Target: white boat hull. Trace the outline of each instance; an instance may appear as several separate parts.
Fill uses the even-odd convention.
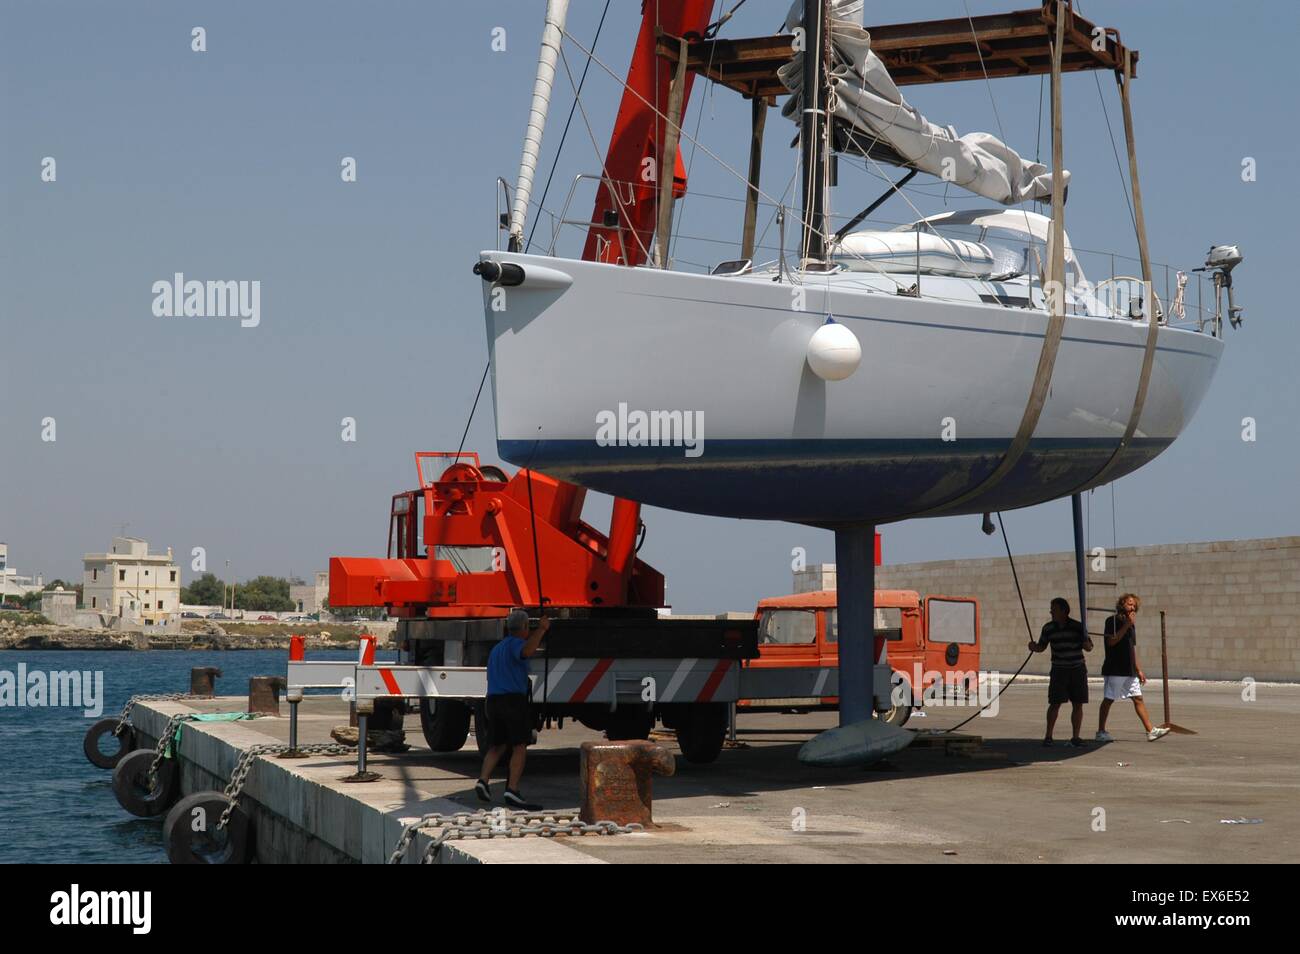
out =
[[[896,520],[922,514],[976,513],[1031,505],[1087,489],[1117,448],[1133,406],[1148,331],[1143,321],[1068,316],[1050,392],[1028,450],[1005,478],[975,498],[950,506],[995,469],[1020,426],[1048,319],[1042,310],[902,296],[818,281],[801,287],[756,277],[716,277],[489,251],[480,259],[519,265],[527,277],[515,288],[483,283],[499,452],[504,459],[593,489],[672,509],[733,517],[786,520],[823,526]],[[1167,448],[1189,422],[1210,385],[1223,345],[1211,335],[1162,327],[1145,404],[1135,436],[1107,480],[1132,472]],[[647,446],[601,439],[600,425],[621,412],[681,411],[703,425],[698,457],[680,442]],[[862,347],[861,365],[846,380],[825,382],[806,363],[807,342],[829,314],[852,331]]]

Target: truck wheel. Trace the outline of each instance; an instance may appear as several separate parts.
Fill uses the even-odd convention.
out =
[[[727,711],[725,705],[713,704],[690,705],[678,721],[676,730],[677,742],[684,758],[689,762],[697,764],[708,764],[714,762],[722,750],[727,730]]]
[[[912,693],[910,685],[905,678],[899,678],[892,688],[891,706],[888,710],[877,712],[878,718],[882,721],[901,728],[909,719],[913,708],[910,702],[896,702],[896,698],[911,699]]]
[[[911,704],[894,705],[888,710],[879,714],[879,718],[885,722],[898,727],[902,727],[909,720],[912,710]]]
[[[610,715],[605,733],[608,740],[644,740],[648,738],[655,721],[653,713],[640,708],[625,709],[621,707]]]
[[[420,718],[423,735],[430,749],[435,752],[457,752],[465,745],[469,732],[471,711],[469,706],[457,700],[440,700],[424,698],[420,700]]]

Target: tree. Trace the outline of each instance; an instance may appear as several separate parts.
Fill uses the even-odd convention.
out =
[[[272,612],[286,612],[297,608],[289,594],[289,581],[283,578],[268,576],[259,576],[236,586],[235,605],[238,609]]]
[[[180,598],[182,603],[192,605],[224,605],[226,589],[226,584],[212,573],[208,572],[203,574],[188,586],[182,588]]]

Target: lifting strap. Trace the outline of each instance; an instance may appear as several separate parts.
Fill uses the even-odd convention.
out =
[[[1107,476],[1115,469],[1136,432],[1148,392],[1151,373],[1153,368],[1159,329],[1158,310],[1155,306],[1151,271],[1139,182],[1129,91],[1132,74],[1131,58],[1126,51],[1122,73],[1116,72],[1116,81],[1120,88],[1135,216],[1135,225],[1139,247],[1149,324],[1140,376],[1131,413],[1124,434],[1115,450],[1099,471],[1076,492],[1104,483]]]
[[[998,466],[979,484],[954,498],[912,516],[925,516],[948,511],[982,495],[1002,481],[1021,459],[1037,426],[1050,386],[1065,322],[1063,201],[1063,183],[1061,173],[1063,166],[1061,75],[1065,23],[1064,4],[1058,0],[1052,58],[1053,176],[1051,238],[1049,250],[1049,281],[1055,281],[1057,294],[1047,294],[1047,303],[1051,313],[1031,390],[1017,433]]]

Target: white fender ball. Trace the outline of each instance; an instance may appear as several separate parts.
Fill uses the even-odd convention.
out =
[[[862,354],[860,345],[855,335],[847,327],[829,319],[812,335],[807,348],[807,362],[814,373],[824,380],[831,381],[843,380],[853,374],[860,363]]]

